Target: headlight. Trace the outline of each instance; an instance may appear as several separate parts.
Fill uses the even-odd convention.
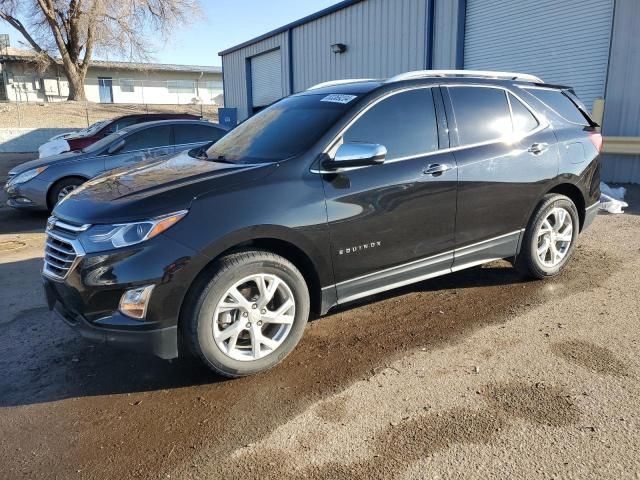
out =
[[[34,178],[41,173],[47,169],[47,166],[44,166],[28,170],[22,173],[17,175],[11,179],[10,183],[15,185],[24,183]]]
[[[165,231],[183,218],[189,211],[184,210],[151,219],[137,222],[108,225],[95,225],[85,232],[80,238],[81,243],[87,252],[96,252],[109,249],[125,247],[139,243],[152,238]]]

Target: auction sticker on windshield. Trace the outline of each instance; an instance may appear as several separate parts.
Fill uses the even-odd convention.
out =
[[[328,102],[346,104],[350,102],[354,99],[358,97],[354,95],[338,94],[330,94],[322,99],[321,101],[324,102]]]

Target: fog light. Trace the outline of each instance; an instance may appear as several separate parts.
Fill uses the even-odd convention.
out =
[[[33,202],[29,198],[23,197],[18,197],[13,200],[17,203],[24,204],[32,204]]]
[[[129,317],[140,320],[144,319],[146,315],[148,303],[153,289],[154,289],[155,285],[151,285],[143,287],[128,290],[122,295],[119,306],[120,312]]]

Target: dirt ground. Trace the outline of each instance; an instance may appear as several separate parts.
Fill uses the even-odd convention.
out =
[[[214,105],[195,105],[191,104],[177,105],[106,104],[86,102],[18,103],[14,102],[0,103],[0,128],[18,127],[25,128],[84,128],[97,121],[134,113],[189,113],[200,116],[215,122],[218,121],[218,107]]]
[[[19,213],[0,207],[0,459],[0,478],[94,479],[299,478],[337,479],[365,478],[640,479],[640,331],[637,324],[640,317],[640,215],[599,215],[593,226],[582,235],[574,258],[562,276],[547,282],[524,281],[503,261],[400,289],[339,310],[309,324],[301,344],[280,366],[262,375],[228,382],[198,366],[180,361],[169,362],[86,343],[60,322],[49,318],[39,286],[45,215]]]

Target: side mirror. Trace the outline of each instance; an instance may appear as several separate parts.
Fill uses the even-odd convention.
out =
[[[123,148],[125,144],[125,140],[124,139],[120,139],[110,145],[107,151],[108,154],[114,154],[118,152]]]
[[[334,159],[327,158],[322,165],[324,169],[331,170],[338,170],[345,168],[378,165],[384,163],[387,154],[387,150],[384,146],[379,144],[359,143],[343,143],[337,150]]]

